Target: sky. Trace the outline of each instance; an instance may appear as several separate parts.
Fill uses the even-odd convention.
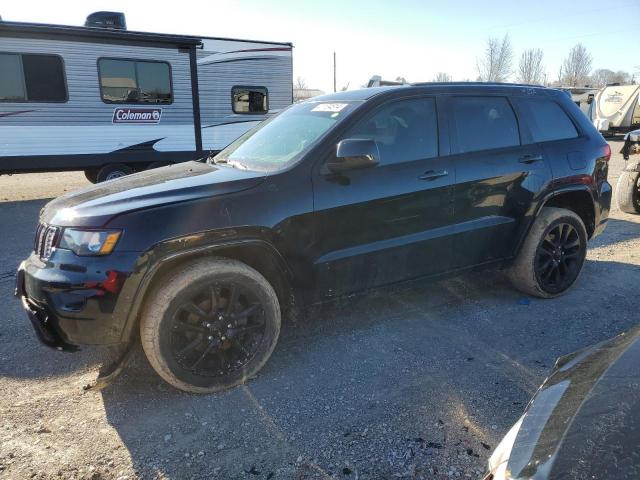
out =
[[[337,87],[360,88],[375,74],[389,80],[401,76],[412,82],[433,80],[437,72],[447,72],[455,80],[474,80],[477,76],[476,59],[482,55],[488,38],[509,35],[514,51],[514,72],[522,50],[539,47],[544,53],[544,64],[549,81],[557,79],[560,64],[573,45],[581,42],[593,56],[593,68],[628,71],[640,79],[640,0],[620,0],[609,6],[600,0],[582,0],[578,2],[539,0],[534,3],[500,0],[473,1],[469,0],[432,1],[404,0],[385,1],[335,0],[255,0],[169,1],[127,0],[41,0],[7,1],[0,3],[0,14],[4,20],[76,25],[82,25],[87,15],[98,10],[123,11],[126,15],[129,30],[290,42],[294,44],[294,79],[301,76],[309,87],[333,92],[333,51],[337,56]]]

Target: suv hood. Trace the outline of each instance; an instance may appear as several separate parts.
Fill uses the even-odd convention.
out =
[[[636,327],[625,334],[558,359],[554,370],[528,406],[511,450],[507,468],[512,478],[618,478],[623,467],[630,476],[624,478],[640,478],[640,464],[636,451],[640,440],[640,354],[640,327]]]
[[[191,161],[138,173],[114,180],[109,181],[67,194],[48,203],[41,212],[40,219],[42,223],[60,226],[79,226],[100,227],[119,214],[153,207],[232,193],[251,188],[259,184],[267,175],[263,172],[255,172]]]

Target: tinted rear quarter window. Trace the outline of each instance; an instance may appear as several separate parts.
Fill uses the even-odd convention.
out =
[[[451,101],[451,110],[453,115],[455,139],[455,146],[454,150],[458,153],[463,153],[515,146],[520,144],[519,130],[517,120],[509,101],[504,97],[453,97]]]
[[[524,115],[531,131],[532,139],[535,142],[542,142],[574,138],[579,135],[573,123],[561,106],[551,99],[541,98],[518,98],[517,104]]]
[[[353,128],[344,138],[354,138],[371,139],[377,142],[382,165],[430,158],[438,156],[438,137],[437,118],[435,102],[434,98],[414,98],[396,101],[382,106],[357,124]]]

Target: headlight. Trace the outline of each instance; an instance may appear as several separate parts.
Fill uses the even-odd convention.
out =
[[[120,230],[82,230],[70,228],[65,228],[59,243],[59,248],[73,251],[76,255],[83,256],[99,256],[111,254],[121,234]]]

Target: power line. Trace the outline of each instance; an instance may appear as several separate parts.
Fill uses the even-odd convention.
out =
[[[503,29],[534,23],[543,22],[562,18],[566,19],[569,15],[568,13],[563,15],[558,15],[536,18],[538,19],[532,19],[510,24],[487,27],[486,30]],[[603,11],[609,11],[637,5],[637,2],[633,2],[627,4],[605,7],[583,10],[579,10],[570,14],[571,16],[583,15],[585,14]]]

